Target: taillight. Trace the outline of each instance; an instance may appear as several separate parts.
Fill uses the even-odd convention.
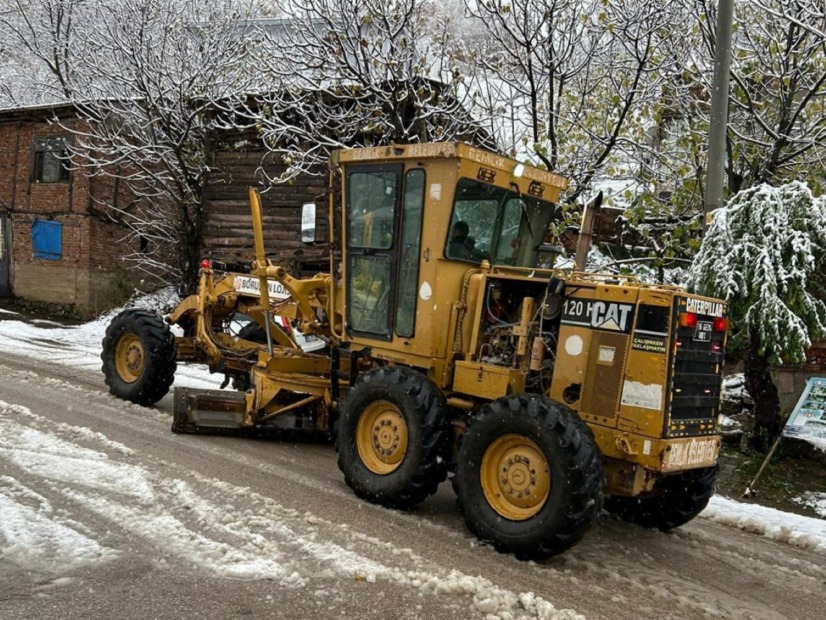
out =
[[[727,318],[723,317],[717,317],[713,319],[713,330],[716,331],[722,331],[720,332],[726,331],[727,327]]]
[[[678,322],[681,327],[686,327],[691,328],[696,327],[698,319],[698,315],[695,313],[685,312],[681,312],[678,316]]]

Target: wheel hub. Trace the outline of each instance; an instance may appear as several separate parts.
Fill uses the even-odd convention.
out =
[[[140,339],[134,334],[129,333],[123,335],[117,343],[115,353],[115,364],[119,376],[125,383],[133,383],[140,377],[143,371],[145,359],[145,354],[143,345]]]
[[[363,463],[372,472],[381,475],[386,475],[396,470],[400,465],[406,453],[408,444],[408,431],[405,419],[400,410],[392,402],[381,400],[372,403],[365,408],[357,424],[356,437],[358,452]]]
[[[489,504],[499,515],[512,520],[525,520],[537,514],[546,503],[550,489],[550,472],[548,462],[538,445],[532,440],[522,435],[508,434],[498,438],[491,443],[484,454],[480,468],[480,477],[484,494]]]
[[[504,460],[502,471],[503,475],[500,479],[501,486],[509,495],[521,498],[525,494],[530,494],[530,491],[536,487],[537,482],[535,471],[530,469],[531,466],[530,459],[520,454]]]
[[[131,345],[128,350],[126,362],[128,369],[134,372],[139,370],[143,362],[143,353],[140,346]]]

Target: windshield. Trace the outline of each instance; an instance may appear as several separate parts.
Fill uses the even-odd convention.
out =
[[[476,263],[488,259],[493,265],[510,265],[522,267],[535,267],[538,247],[542,243],[554,212],[554,204],[520,195],[514,191],[492,186],[468,179],[461,179],[457,185],[450,230],[446,248],[446,258]]]

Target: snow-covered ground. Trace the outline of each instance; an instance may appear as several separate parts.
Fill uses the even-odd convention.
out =
[[[81,325],[68,327],[56,322],[36,319],[32,320],[26,319],[14,312],[0,309],[0,350],[82,369],[101,371],[101,345],[107,326],[118,311],[108,312],[95,320]],[[179,364],[174,385],[197,388],[218,389],[223,379],[223,375],[211,375],[205,367]],[[174,305],[176,297],[170,289],[157,294],[136,299],[131,306],[154,310]]]
[[[571,610],[556,608],[552,603],[530,592],[516,592],[501,587],[480,576],[429,564],[407,549],[397,549],[385,541],[352,531],[347,524],[329,521],[311,513],[297,511],[243,487],[190,471],[190,482],[170,474],[170,469],[139,463],[132,449],[90,429],[53,421],[25,407],[0,400],[0,459],[45,482],[48,491],[58,491],[75,508],[126,529],[155,549],[156,561],[162,565],[177,561],[212,576],[231,579],[272,581],[283,588],[303,588],[320,578],[392,583],[427,594],[454,594],[468,597],[479,612],[501,618],[538,618],[550,620],[575,620],[583,617]],[[130,550],[112,548],[97,540],[90,524],[75,520],[66,510],[12,476],[0,475],[0,559],[31,571],[62,576],[69,570],[115,561]],[[246,510],[238,510],[237,502],[248,506]]]
[[[100,369],[100,344],[112,314],[76,327],[64,327],[48,321],[26,321],[5,310],[0,319],[0,351],[21,354],[55,363],[96,371]],[[722,497],[715,497],[707,509],[701,516],[712,521],[763,535],[787,543],[826,553],[826,520],[806,517],[753,504],[748,504]],[[34,514],[12,514],[6,519],[11,497],[26,490],[17,488],[13,480],[0,480],[0,489],[7,491],[0,494],[0,511],[3,515],[4,526],[0,533],[6,540],[6,549],[10,545],[22,553],[27,544],[27,535],[36,536],[39,520]],[[107,550],[82,539],[74,540],[80,533],[65,536],[66,532],[49,532],[40,538],[52,546],[54,553],[61,554],[64,547],[80,549],[84,557],[101,557],[107,554]],[[217,388],[223,377],[219,375],[210,375],[204,368],[180,365],[176,377],[176,384],[193,387]],[[800,503],[809,506],[826,518],[826,494],[811,491],[800,499]],[[158,299],[150,298],[141,303],[148,307],[158,307]],[[30,525],[33,529],[28,533],[21,523]]]

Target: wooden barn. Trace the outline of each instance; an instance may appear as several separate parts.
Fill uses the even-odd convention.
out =
[[[275,177],[285,170],[285,164],[274,162],[261,141],[251,131],[241,132],[225,132],[213,136],[208,160],[210,172],[204,194],[204,216],[203,251],[205,257],[236,262],[248,262],[253,256],[252,223],[248,192],[250,187],[259,187],[261,191],[266,251],[272,260],[286,263],[297,271],[322,269],[328,256],[327,232],[328,228],[328,167],[322,166],[312,174],[303,175],[285,184],[267,186],[262,170],[266,168],[268,176]],[[303,244],[300,237],[301,211],[304,203],[315,203],[317,212],[316,244]]]

